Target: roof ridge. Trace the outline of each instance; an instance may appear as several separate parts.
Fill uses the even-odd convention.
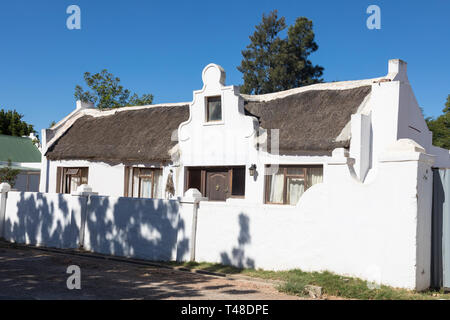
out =
[[[117,108],[101,110],[102,109],[84,109],[83,111],[83,115],[88,115],[96,117],[108,116],[113,115],[120,112],[127,111],[134,111],[150,109],[157,108],[168,108],[188,106],[191,102],[181,102],[179,103],[172,103],[156,104],[141,106],[132,106]]]
[[[140,106],[128,106],[117,108],[113,108],[103,109],[93,108],[78,110],[77,109],[73,111],[53,126],[48,129],[53,130],[57,130],[64,126],[65,123],[73,116],[78,114],[96,116],[92,114],[93,113],[99,114],[97,116],[103,116],[107,114],[100,114],[103,113],[110,113],[114,114],[117,112],[128,110],[134,110],[147,109],[159,107],[173,107],[189,105],[191,102],[180,102],[176,103],[167,103],[155,104]]]
[[[0,134],[0,138],[1,136],[6,137],[13,138],[26,139],[33,140],[29,137],[9,135],[4,134]]]
[[[278,99],[284,98],[292,95],[309,91],[328,90],[344,90],[353,89],[366,86],[371,85],[376,81],[387,78],[384,76],[382,77],[359,80],[350,80],[346,81],[330,82],[318,83],[300,87],[277,92],[258,95],[254,95],[240,94],[243,99],[250,102],[265,102]]]

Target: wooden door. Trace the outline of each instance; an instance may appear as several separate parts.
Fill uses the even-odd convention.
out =
[[[209,201],[225,201],[229,196],[229,179],[228,170],[208,170],[206,173],[206,191]]]

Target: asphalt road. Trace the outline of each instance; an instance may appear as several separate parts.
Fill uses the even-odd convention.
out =
[[[273,284],[258,280],[247,280],[216,277],[171,269],[87,257],[43,251],[30,248],[12,246],[4,243],[0,243],[0,299],[4,300],[29,299],[35,300],[110,299],[150,299],[154,300],[165,299],[189,299],[240,300],[253,299],[257,300],[274,299],[300,299],[297,297],[286,295],[277,291]],[[72,265],[80,266],[81,275],[80,279],[81,289],[68,290],[67,285],[67,280],[72,274],[67,274],[67,268]]]

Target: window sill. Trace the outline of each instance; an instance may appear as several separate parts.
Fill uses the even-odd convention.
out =
[[[231,198],[227,198],[226,203],[233,203],[237,202],[240,203],[246,200],[245,197],[229,197]]]
[[[214,121],[204,122],[203,125],[206,126],[222,125],[224,125],[224,121],[222,120],[220,121]]]
[[[297,206],[295,205],[288,204],[274,203],[264,203],[263,205],[268,207],[272,207],[289,208],[294,208]]]

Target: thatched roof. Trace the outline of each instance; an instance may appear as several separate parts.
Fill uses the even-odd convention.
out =
[[[254,98],[247,98],[245,104],[246,113],[257,117],[263,129],[279,129],[279,152],[283,155],[302,155],[329,154],[335,148],[349,146],[350,137],[345,137],[342,141],[336,139],[351,119],[351,115],[357,112],[358,108],[371,91],[371,85],[343,90],[311,90],[286,96],[268,101],[258,101]],[[268,130],[268,147],[270,152],[270,130]]]
[[[177,142],[171,141],[173,131],[178,129],[181,122],[186,121],[189,117],[189,109],[187,104],[180,106],[162,106],[145,108],[134,110],[116,112],[110,115],[96,117],[88,115],[83,116],[75,121],[72,125],[49,149],[46,154],[49,159],[56,160],[78,160],[139,161],[164,161],[170,159],[169,151]]]
[[[173,104],[144,107],[135,107],[127,109],[103,111],[87,111],[79,117],[61,124],[62,129],[48,130],[47,141],[52,140],[46,155],[51,160],[133,161],[141,162],[170,160],[170,150],[178,143],[172,140],[172,136],[182,122],[189,120],[189,104]],[[254,116],[259,119],[260,126],[265,129],[279,129],[279,152],[283,155],[318,155],[329,154],[335,148],[349,146],[350,134],[341,134],[350,120],[352,114],[356,113],[364,100],[371,93],[371,85],[364,85],[347,89],[320,89],[289,92],[260,96],[242,96],[245,102],[245,111],[248,116]]]

